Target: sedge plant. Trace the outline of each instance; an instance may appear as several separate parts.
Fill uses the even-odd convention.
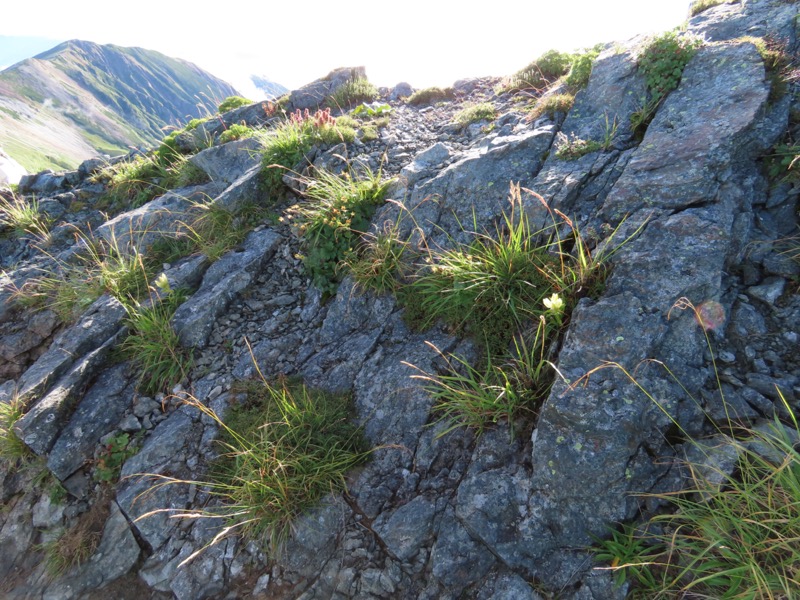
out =
[[[723,468],[713,461],[687,459],[682,463],[688,476],[686,488],[674,493],[649,494],[669,507],[638,527],[626,523],[606,540],[598,540],[593,549],[598,560],[610,564],[618,584],[630,581],[633,595],[651,598],[675,598],[679,597],[785,599],[793,598],[800,587],[800,458],[800,429],[795,413],[779,392],[780,404],[772,421],[759,425],[741,423],[727,406],[717,373],[717,381],[728,419],[711,442],[692,438],[671,415],[663,403],[652,395],[619,364],[609,363],[597,368],[617,368],[671,419],[684,436],[685,444],[697,450],[698,456],[707,457],[712,446],[727,448],[735,458],[733,468]],[[675,304],[677,308],[691,310],[700,326],[704,327],[704,314],[684,297]],[[675,377],[666,365],[662,365],[670,377]],[[709,352],[711,346],[706,334]]]
[[[226,523],[209,545],[235,533],[263,545],[273,554],[278,554],[291,535],[293,522],[301,515],[319,504],[325,496],[345,489],[347,472],[365,461],[369,454],[360,429],[351,423],[349,397],[310,389],[301,382],[283,379],[270,383],[263,379],[244,383],[237,388],[247,396],[245,401],[229,408],[224,419],[208,407],[196,401],[189,402],[219,426],[220,456],[210,468],[208,481],[191,482],[164,477],[155,486],[193,483],[204,486],[219,502],[201,512],[163,509],[154,512],[170,512],[174,517],[223,519]],[[204,548],[185,559],[184,564],[202,552]]]

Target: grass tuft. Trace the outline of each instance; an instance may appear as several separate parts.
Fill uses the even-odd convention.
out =
[[[383,199],[390,180],[382,180],[381,172],[374,173],[369,167],[364,167],[339,175],[323,170],[315,170],[313,178],[305,179],[307,201],[290,208],[288,212],[296,232],[303,240],[302,257],[304,265],[314,284],[326,295],[334,295],[343,275],[339,265],[358,250],[362,233],[367,231],[372,215]]]
[[[180,345],[178,337],[170,323],[171,319],[178,307],[185,299],[185,295],[179,290],[169,292],[162,301],[154,301],[150,306],[138,304],[127,306],[128,312],[127,324],[130,329],[130,334],[121,344],[120,349],[123,356],[129,359],[140,372],[138,388],[141,392],[150,395],[170,390],[185,377],[191,366],[191,355]]]
[[[429,105],[434,103],[454,99],[454,90],[451,88],[429,87],[416,91],[406,99],[407,104],[415,106],[424,105]]]
[[[9,200],[0,194],[0,226],[8,227],[14,232],[16,236],[21,237],[27,234],[35,237],[41,242],[45,242],[49,237],[50,218],[39,210],[38,202],[35,197],[27,201],[24,197],[13,195]]]
[[[331,108],[348,109],[358,104],[375,100],[379,94],[377,88],[365,78],[353,78],[335,90],[335,91],[327,100],[326,105]]]
[[[159,484],[192,483],[205,486],[222,501],[221,505],[202,514],[165,508],[157,512],[169,512],[183,518],[226,518],[227,524],[212,541],[210,546],[233,532],[265,545],[274,554],[278,554],[292,533],[292,524],[299,516],[318,505],[325,496],[346,489],[346,473],[366,461],[369,451],[360,429],[350,422],[350,397],[307,388],[302,382],[280,379],[272,385],[263,380],[240,384],[238,389],[246,394],[246,400],[228,409],[224,421],[209,408],[196,401],[190,403],[216,422],[220,429],[221,456],[211,469],[209,482],[188,482],[166,478]],[[199,554],[201,550],[185,559],[184,564]]]
[[[0,402],[0,464],[10,470],[17,462],[31,457],[31,452],[13,430],[13,426],[24,414],[25,405],[15,394],[9,402]]]
[[[780,394],[784,422],[777,417],[765,426],[751,426],[728,419],[711,443],[690,438],[677,421],[673,422],[701,457],[699,461],[683,461],[689,482],[686,488],[675,493],[649,494],[669,507],[666,511],[652,517],[641,526],[624,525],[607,539],[597,541],[593,549],[597,560],[609,563],[618,585],[630,580],[634,597],[663,598],[680,597],[786,599],[795,597],[800,585],[800,442],[798,422],[792,409]],[[704,460],[725,446],[735,458],[734,468],[726,469]],[[620,365],[612,363],[593,370],[609,367],[620,369],[634,385],[667,414],[666,408]],[[699,325],[703,323],[702,315],[687,299],[679,299],[674,308],[692,310]],[[712,345],[705,334],[709,352]]]
[[[497,114],[494,105],[490,102],[484,102],[463,108],[453,116],[453,121],[457,124],[464,126],[477,122],[485,120],[494,120]]]

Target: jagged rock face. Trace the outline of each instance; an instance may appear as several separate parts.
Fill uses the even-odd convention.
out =
[[[84,594],[127,572],[148,587],[142,596],[191,600],[231,594],[294,598],[539,598],[546,592],[577,600],[623,598],[607,570],[594,570],[586,546],[612,522],[629,521],[658,508],[640,493],[680,490],[683,475],[675,460],[683,451],[673,420],[691,436],[709,432],[709,420],[724,420],[720,390],[740,416],[756,421],[780,408],[776,385],[797,410],[800,369],[796,352],[800,299],[787,282],[800,271],[773,243],[797,226],[797,190],[789,184],[769,187],[758,161],[786,130],[787,115],[798,103],[789,95],[772,103],[762,61],[752,42],[733,40],[752,28],[783,38],[796,55],[794,13],[778,0],[762,0],[741,5],[719,5],[690,20],[691,31],[731,42],[701,47],[639,141],[628,124],[646,85],[636,66],[636,45],[609,47],[596,59],[589,82],[566,117],[529,123],[487,80],[460,85],[471,101],[488,98],[502,109],[493,132],[449,125],[455,106],[423,109],[393,103],[393,121],[375,142],[315,149],[317,164],[332,164],[349,155],[401,176],[371,226],[397,223],[412,240],[444,247],[468,238],[459,223],[491,231],[507,204],[509,181],[532,190],[586,231],[619,228],[608,249],[633,236],[613,254],[611,275],[600,298],[578,302],[555,364],[560,376],[533,423],[496,426],[479,435],[438,422],[430,394],[411,376],[440,369],[440,352],[477,360],[475,345],[439,324],[424,332],[410,330],[395,297],[360,292],[348,277],[327,302],[308,282],[298,258],[298,241],[285,224],[263,224],[241,246],[209,267],[203,257],[191,257],[165,271],[172,287],[188,282],[196,291],[172,319],[183,345],[195,349],[195,365],[172,398],[138,396],[126,364],[113,364],[105,355],[120,333],[122,309],[104,297],[74,326],[58,332],[30,317],[22,326],[9,289],[32,275],[24,267],[4,275],[0,292],[0,349],[20,366],[0,389],[0,402],[18,390],[35,399],[15,429],[73,495],[90,501],[94,493],[86,479],[100,443],[116,432],[142,431],[142,449],[125,462],[105,530],[121,541],[113,550],[103,541],[87,566],[52,584],[42,585],[33,544],[38,535],[25,515],[35,512],[37,526],[48,528],[69,518],[26,489],[24,473],[0,477],[0,498],[10,509],[0,519],[0,575],[19,574],[15,594]],[[358,422],[374,451],[370,461],[350,476],[347,496],[331,495],[317,508],[299,517],[282,555],[268,559],[257,545],[231,535],[181,566],[222,530],[217,520],[172,520],[164,509],[200,509],[218,502],[202,485],[152,485],[167,478],[200,479],[216,450],[217,424],[181,399],[189,395],[221,414],[238,397],[232,382],[254,376],[257,370],[265,376],[300,375],[309,385],[352,394]],[[193,158],[215,181],[201,190],[225,207],[263,201],[251,141],[205,150]],[[163,208],[170,203],[188,211],[185,192],[169,193],[102,226],[102,235],[153,232],[143,249],[174,224]],[[611,147],[566,162],[555,153],[558,136],[600,139],[609,120],[619,125]],[[691,313],[675,307],[681,297],[713,310],[705,332]],[[535,199],[522,206],[532,222],[546,224],[546,209]],[[291,97],[329,94],[330,75]],[[708,334],[721,366],[719,390],[705,347]],[[257,107],[245,107],[254,125],[265,122]],[[681,386],[658,365],[649,358],[668,365]],[[16,339],[27,349],[13,355]]]

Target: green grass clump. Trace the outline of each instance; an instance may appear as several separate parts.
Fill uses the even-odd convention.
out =
[[[114,238],[109,242],[78,236],[84,249],[72,262],[59,265],[59,269],[55,272],[33,278],[25,283],[16,294],[17,299],[25,306],[32,308],[46,308],[54,311],[61,321],[66,323],[73,322],[96,300],[104,293],[109,293],[125,305],[132,304],[148,294],[148,278],[152,273],[142,255],[133,248],[121,248]]]
[[[325,496],[346,489],[346,471],[363,463],[369,453],[360,429],[351,423],[351,402],[347,395],[333,394],[312,389],[299,382],[281,379],[272,385],[265,381],[243,383],[238,388],[246,393],[245,402],[230,407],[223,420],[199,402],[194,405],[219,424],[222,455],[212,469],[211,482],[204,482],[213,494],[224,499],[224,505],[215,511],[215,516],[227,516],[229,525],[224,534],[235,532],[258,542],[264,542],[273,553],[278,553],[291,534],[292,524],[299,516],[318,505]]]
[[[705,11],[710,8],[727,2],[729,0],[695,0],[690,7],[690,16],[695,16]]]
[[[435,407],[450,429],[461,426],[471,427],[479,432],[497,422],[508,421],[513,434],[513,421],[517,416],[534,415],[552,383],[552,371],[548,366],[573,307],[582,296],[594,297],[601,290],[607,274],[606,261],[619,249],[610,247],[615,231],[608,239],[605,253],[592,254],[571,221],[556,211],[552,211],[540,196],[527,190],[546,207],[552,218],[552,225],[540,231],[532,230],[522,206],[522,189],[511,185],[511,209],[493,233],[475,233],[473,242],[438,251],[429,250],[421,270],[396,292],[411,324],[425,327],[440,319],[457,331],[470,334],[483,352],[486,366],[479,370],[456,356],[443,357],[452,368],[447,374],[422,372],[417,376],[436,400]]]
[[[43,241],[47,240],[49,233],[50,220],[48,216],[40,212],[38,202],[35,197],[27,201],[24,197],[13,195],[10,200],[0,195],[0,226],[8,227],[19,237],[29,234]]]
[[[327,295],[334,295],[343,275],[338,265],[358,249],[361,236],[369,227],[370,220],[376,208],[383,200],[389,181],[382,181],[380,172],[376,173],[365,167],[361,171],[339,175],[322,170],[316,171],[314,178],[307,181],[308,186],[305,192],[308,201],[291,208],[290,214],[297,231],[303,239],[303,263],[315,286]]]
[[[505,91],[532,89],[542,91],[557,80],[568,73],[573,58],[571,54],[554,50],[549,50],[525,67],[509,77],[504,86]]]
[[[122,343],[120,347],[123,356],[130,359],[139,372],[138,390],[146,394],[151,395],[161,392],[169,392],[171,388],[185,377],[191,365],[191,355],[180,345],[178,337],[171,325],[170,321],[178,307],[185,300],[185,296],[180,290],[170,291],[162,301],[155,300],[149,305],[136,304],[127,306],[128,313],[127,324],[131,333]]]
[[[31,456],[31,452],[13,430],[13,426],[24,414],[25,405],[15,394],[9,402],[0,402],[0,465],[4,466],[9,473],[11,469],[18,461],[27,459]]]
[[[421,105],[427,105],[446,100],[451,100],[454,96],[454,92],[452,88],[429,87],[417,91],[407,98],[407,104],[416,106]]]
[[[699,440],[689,435],[659,398],[652,394],[623,367],[616,363],[607,363],[592,370],[585,377],[605,368],[618,369],[641,392],[671,419],[689,451],[682,464],[685,474],[686,487],[678,492],[646,494],[665,508],[639,525],[625,524],[607,539],[597,541],[592,549],[598,560],[611,563],[618,585],[630,580],[632,597],[655,598],[737,598],[782,599],[795,598],[800,585],[800,469],[800,428],[794,412],[779,391],[780,406],[771,422],[753,425],[735,416],[735,411],[726,401],[702,311],[685,298],[680,298],[672,309],[691,310],[698,325],[702,326],[727,421],[716,426],[717,434],[709,440]],[[688,393],[666,365],[656,363]],[[691,400],[701,407],[702,403],[690,395]],[[716,422],[709,414],[708,422]]]
[[[69,529],[63,530],[57,538],[47,541],[38,547],[44,554],[44,564],[48,575],[55,579],[63,576],[84,564],[96,551],[101,541],[104,527],[110,513],[109,500],[105,493],[95,500],[90,508],[79,516],[75,524]]]
[[[379,94],[377,88],[365,78],[355,78],[350,80],[335,90],[333,94],[326,100],[326,105],[331,108],[337,108],[344,109],[349,108],[364,102],[370,102],[376,99]]]
[[[357,287],[364,290],[371,290],[379,294],[398,291],[403,277],[407,272],[409,267],[405,256],[409,247],[408,243],[400,239],[397,232],[397,224],[387,224],[383,229],[374,233],[368,233],[364,234],[356,252],[351,253],[346,256],[343,262],[347,271],[352,277]]]
[[[550,119],[554,119],[558,113],[566,114],[572,107],[574,103],[574,95],[569,93],[562,94],[553,94],[541,97],[536,103],[527,116],[528,121],[533,121],[546,114]]]
[[[768,103],[773,104],[781,99],[787,93],[789,81],[791,77],[791,58],[784,44],[769,38],[747,36],[736,39],[739,42],[748,42],[753,44],[764,62],[767,78],[770,85],[770,92],[768,98]]]
[[[315,113],[297,111],[275,128],[259,135],[263,148],[261,182],[263,190],[270,195],[278,194],[283,188],[283,175],[305,160],[306,155],[315,144],[329,145],[344,142],[352,142],[355,138],[356,132],[354,128],[339,119],[332,117],[329,108]]]
[[[218,113],[221,114],[228,112],[234,109],[249,105],[253,103],[252,101],[240,96],[230,96],[221,102],[218,107]]]
[[[239,124],[233,124],[220,134],[219,139],[219,143],[226,143],[232,141],[251,137],[255,134],[255,130],[245,125]]]
[[[126,161],[105,168],[95,177],[96,181],[107,183],[107,188],[103,196],[98,202],[98,207],[114,212],[137,208],[169,190],[208,182],[208,175],[182,155],[177,155],[171,163],[165,164],[154,154],[137,157],[131,161]]]
[[[490,101],[481,103],[466,107],[456,113],[453,119],[455,123],[465,126],[483,120],[494,120],[496,117],[496,110],[494,106]]]
[[[674,510],[651,518],[647,526],[636,529],[628,525],[608,540],[600,541],[595,549],[598,560],[613,563],[618,584],[630,579],[635,594],[645,597],[670,597],[747,598],[793,598],[800,585],[800,546],[797,542],[800,537],[800,454],[797,449],[797,422],[792,415],[793,432],[776,419],[769,429],[739,429],[737,439],[728,437],[727,441],[739,456],[735,468],[731,473],[716,469],[710,472],[707,465],[686,463],[690,485],[679,493],[657,495]]]
[[[575,160],[587,154],[605,149],[603,143],[593,140],[585,140],[574,136],[567,138],[567,136],[560,137],[556,153],[556,157],[565,160]]]

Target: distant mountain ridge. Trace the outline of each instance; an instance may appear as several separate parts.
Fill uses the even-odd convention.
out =
[[[77,40],[70,40],[32,58],[24,60],[0,72],[0,147],[30,171],[46,168],[70,168],[89,157],[99,154],[119,154],[132,145],[152,145],[164,136],[163,127],[185,123],[187,119],[206,115],[214,111],[220,100],[239,93],[235,88],[191,63],[142,48],[98,44]]]
[[[278,83],[272,81],[263,76],[255,75],[251,75],[250,80],[257,89],[267,95],[268,98],[272,99],[277,98],[290,91],[289,89]]]

